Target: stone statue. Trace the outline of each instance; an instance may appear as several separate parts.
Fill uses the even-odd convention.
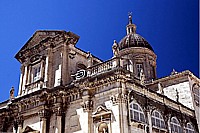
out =
[[[10,99],[13,99],[14,97],[14,87],[12,87],[10,91]]]
[[[163,89],[163,87],[161,83],[159,81],[158,85],[158,89],[157,93],[164,94]]]
[[[171,75],[174,75],[178,73],[174,68],[171,73]]]
[[[113,58],[114,57],[118,56],[119,52],[118,44],[117,43],[115,39],[112,47],[113,54]]]
[[[141,69],[140,74],[140,78],[141,84],[144,84],[145,76],[143,70],[144,69]]]
[[[91,67],[93,62],[93,58],[90,52],[88,50],[87,54],[86,59],[87,57],[88,62],[87,60],[88,64],[88,67]]]

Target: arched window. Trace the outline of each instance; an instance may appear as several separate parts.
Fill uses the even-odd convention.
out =
[[[171,126],[171,129],[172,133],[182,133],[182,128],[179,122],[176,117],[172,117],[170,122]]]
[[[186,130],[186,133],[195,133],[194,127],[193,127],[191,123],[187,123],[185,130]]]
[[[152,126],[160,128],[164,128],[163,129],[165,128],[165,123],[163,118],[161,114],[161,113],[155,110],[154,110],[151,117],[152,121]]]
[[[133,101],[133,102],[130,103],[130,115],[131,121],[136,121],[145,123],[145,119],[143,110],[142,109],[139,105],[140,104],[138,104]]]

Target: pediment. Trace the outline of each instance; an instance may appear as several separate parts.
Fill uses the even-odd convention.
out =
[[[38,30],[40,31],[36,31],[33,35],[20,50],[15,56],[16,59],[21,62],[21,63],[25,61],[25,59],[30,57],[31,56],[35,54],[37,54],[41,51],[42,51],[51,45],[52,46],[56,46],[67,40],[68,42],[75,45],[80,37],[71,32],[67,32],[62,30]]]
[[[96,111],[92,113],[94,116],[99,115],[110,113],[111,113],[110,110],[106,109],[107,108],[101,105],[97,107]]]
[[[55,36],[56,33],[52,31],[36,31],[33,35],[25,44],[15,56],[15,58],[21,62],[23,62],[26,58],[27,57],[31,56],[35,54],[38,54],[38,52],[43,50],[46,47],[42,44],[44,44],[44,42],[48,40],[48,38]]]
[[[25,126],[27,127],[24,129],[22,133],[38,133],[40,132],[34,129],[29,126]]]

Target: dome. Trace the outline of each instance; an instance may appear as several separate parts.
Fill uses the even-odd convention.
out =
[[[122,39],[121,40],[119,43],[119,50],[126,49],[124,48],[137,47],[142,47],[147,48],[153,51],[153,49],[149,43],[141,36],[140,35],[133,32],[127,35]]]
[[[151,49],[149,50],[153,51],[153,49],[149,43],[141,36],[138,34],[136,34],[136,25],[132,23],[132,16],[133,15],[129,14],[129,19],[128,23],[129,22],[127,26],[126,25],[127,34],[119,43],[119,50],[126,49],[124,48],[137,47],[141,47]]]

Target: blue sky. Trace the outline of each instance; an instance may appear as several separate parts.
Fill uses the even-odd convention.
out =
[[[197,77],[199,73],[198,64],[199,58],[199,47],[198,42],[199,32],[198,25],[199,21],[198,6],[199,5],[198,0],[117,0],[113,1],[103,0],[50,0],[1,0],[0,3],[0,54],[0,101],[3,101],[9,98],[9,90],[13,85],[15,88],[15,95],[17,94],[19,81],[20,69],[20,64],[14,57],[19,50],[34,33],[37,30],[57,30],[55,29],[62,30],[71,31],[80,36],[80,40],[77,44],[78,47],[86,51],[89,51],[101,59],[106,60],[112,57],[112,48],[113,40],[117,40],[118,43],[126,34],[125,28],[128,22],[128,12],[133,12],[133,21],[137,26],[137,33],[144,37],[151,45],[157,55],[157,77],[163,77],[169,75],[173,68],[179,72],[186,70],[191,70]]]

